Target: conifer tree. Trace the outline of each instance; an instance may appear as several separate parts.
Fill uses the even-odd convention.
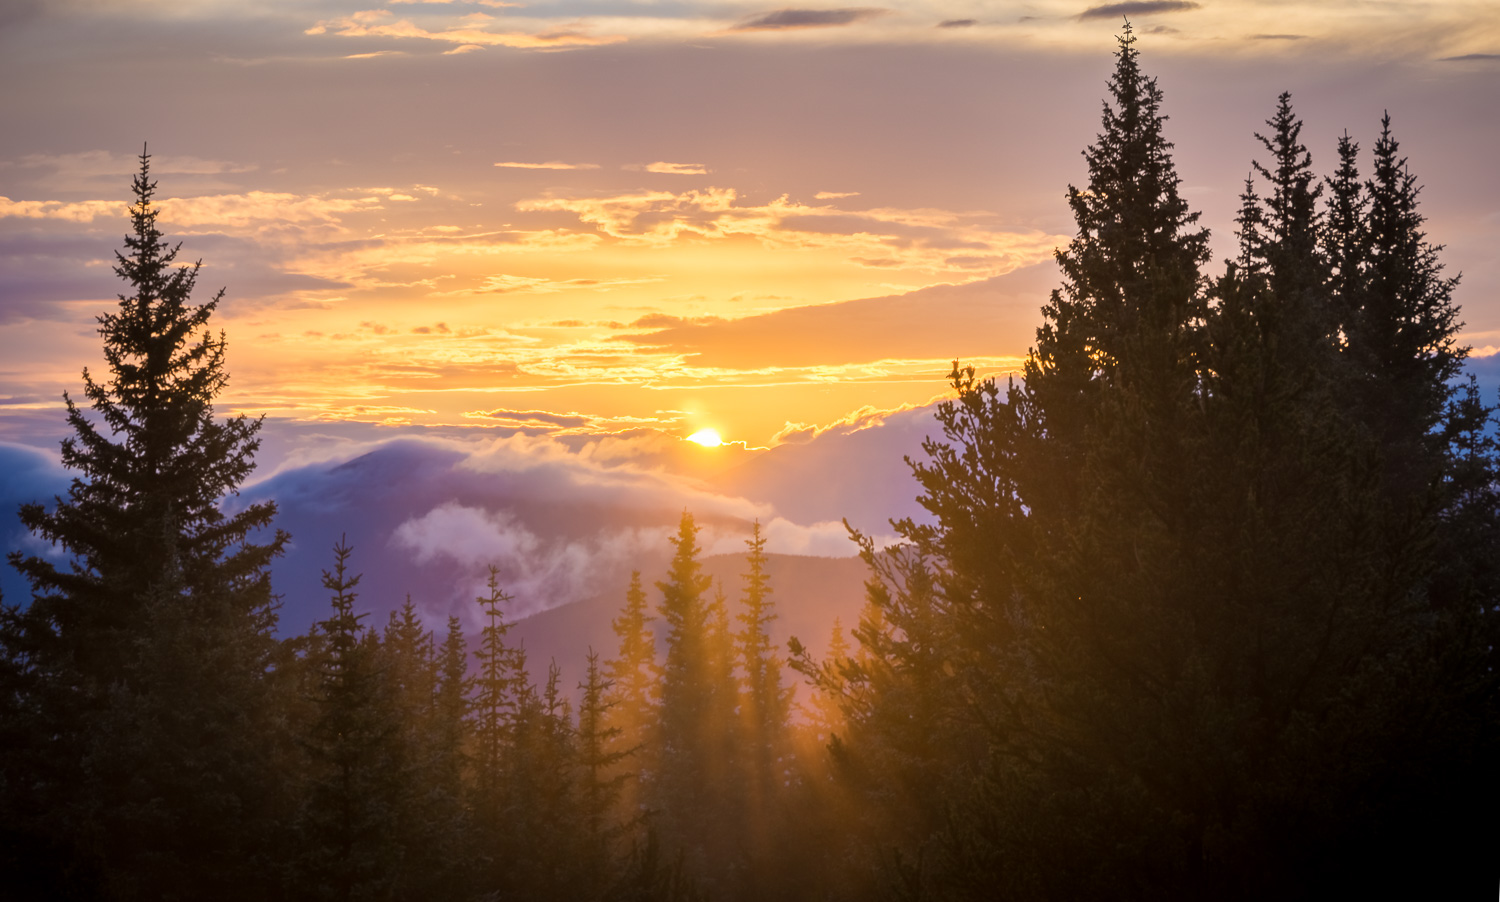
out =
[[[90,873],[119,892],[166,898],[250,894],[267,888],[244,869],[269,827],[263,751],[255,742],[268,725],[263,682],[273,654],[274,605],[267,568],[288,538],[278,530],[263,545],[254,541],[275,516],[274,504],[258,503],[231,514],[222,507],[252,470],[261,422],[244,417],[216,420],[212,404],[226,384],[224,337],[207,328],[224,292],[198,305],[191,301],[200,265],[176,266],[179,247],[168,244],[159,229],[148,155],[141,154],[124,252],[117,252],[115,272],[127,285],[116,310],[98,317],[108,375],[99,381],[83,372],[86,410],[64,393],[71,435],[62,442],[62,462],[78,475],[50,511],[41,504],[22,505],[21,521],[34,535],[66,552],[70,561],[13,552],[9,561],[31,582],[30,605],[3,608],[5,657],[23,663],[17,688],[36,729],[5,765],[6,773],[28,773],[26,806],[11,823],[67,860],[53,865],[56,872]]]
[[[746,727],[745,757],[750,794],[752,822],[763,824],[766,810],[778,783],[778,762],[789,753],[787,732],[792,690],[782,684],[782,661],[771,646],[770,625],[776,618],[774,601],[770,597],[772,590],[766,570],[765,540],[757,519],[753,525],[751,538],[746,541],[748,550],[740,610],[736,617],[741,627],[735,635],[736,652],[745,683],[741,718]]]
[[[611,724],[611,683],[601,669],[597,652],[589,648],[585,680],[577,685],[580,693],[577,733],[577,761],[579,769],[579,809],[582,823],[576,826],[580,833],[580,869],[584,888],[591,893],[597,893],[607,885],[613,870],[615,846],[635,817],[620,812],[620,801],[630,774],[622,772],[620,765],[632,752],[619,746],[622,728]]]
[[[438,788],[456,802],[461,799],[464,776],[467,771],[467,742],[470,730],[469,716],[472,681],[468,674],[468,654],[461,620],[455,615],[449,615],[445,639],[438,654],[439,677],[435,701],[433,736],[435,765],[439,769]]]
[[[1445,408],[1458,359],[1449,291],[1412,213],[1415,190],[1386,132],[1376,164],[1386,172],[1358,190],[1352,142],[1345,142],[1325,224],[1298,122],[1284,94],[1262,141],[1273,161],[1255,169],[1271,186],[1263,199],[1250,181],[1242,198],[1240,258],[1210,290],[1200,275],[1207,239],[1178,195],[1155,82],[1141,75],[1127,26],[1099,139],[1087,152],[1089,188],[1069,190],[1079,234],[1059,256],[1065,286],[1053,295],[1021,385],[1002,392],[955,363],[956,401],[939,412],[946,440],[927,442],[928,461],[913,465],[936,525],[898,523],[918,566],[874,571],[871,615],[856,634],[867,656],[840,672],[850,737],[842,768],[873,797],[935,799],[890,876],[897,895],[956,897],[1222,897],[1310,893],[1367,847],[1475,848],[1453,832],[1437,843],[1404,827],[1455,801],[1453,772],[1487,794],[1496,782],[1474,769],[1473,749],[1495,743],[1493,679],[1482,665],[1486,630],[1474,620],[1480,579],[1469,583],[1467,617],[1448,614],[1428,587],[1451,555],[1437,541],[1457,519],[1441,512],[1442,481],[1460,482],[1453,452],[1462,446],[1471,490],[1487,467],[1477,435],[1487,415],[1471,394]],[[1385,392],[1347,391],[1351,377],[1372,385],[1399,374],[1408,382]],[[801,661],[798,668],[831,684],[828,668]],[[1465,515],[1467,536],[1494,536]],[[909,825],[923,805],[901,801]]]
[[[306,797],[299,830],[302,840],[299,884],[308,895],[340,901],[376,897],[391,891],[401,859],[401,797],[408,775],[399,742],[398,726],[377,635],[359,622],[367,615],[354,612],[360,576],[347,571],[352,549],[341,539],[335,548],[334,570],[323,572],[323,587],[331,592],[332,615],[318,625],[327,642],[316,665],[318,677],[317,718],[306,744],[315,768]]]
[[[821,662],[814,659],[810,651],[794,636],[788,645],[792,656],[789,666],[805,676],[812,690],[811,707],[802,705],[808,724],[820,745],[826,746],[833,741],[835,736],[845,732],[844,699],[847,689],[847,682],[843,675],[850,661],[850,648],[845,628],[840,617],[836,616],[831,628],[827,651]]]
[[[61,569],[46,558],[12,553],[11,562],[32,582],[35,598],[27,613],[29,628],[44,633],[34,641],[62,643],[79,679],[101,686],[121,679],[149,593],[169,587],[188,606],[209,597],[224,599],[231,628],[265,634],[273,620],[267,565],[283,548],[287,537],[278,531],[268,544],[254,544],[251,537],[271,523],[275,504],[261,501],[230,516],[219,505],[251,472],[261,422],[241,416],[216,421],[211,403],[226,385],[224,337],[206,329],[225,292],[198,306],[190,302],[201,264],[174,266],[180,246],[170,246],[156,226],[155,182],[151,180],[147,153],[132,184],[135,196],[125,254],[117,251],[115,272],[131,289],[120,297],[118,311],[98,316],[110,378],[98,383],[85,368],[84,389],[97,422],[65,394],[72,435],[62,443],[62,463],[79,474],[51,512],[39,503],[22,506],[21,521],[37,536],[70,552],[73,564]]]
[[[704,784],[703,732],[713,707],[714,677],[710,636],[712,610],[707,595],[713,579],[702,571],[697,540],[698,529],[690,513],[683,512],[677,535],[671,538],[675,550],[666,579],[655,584],[663,596],[658,611],[666,630],[666,657],[661,667],[660,688],[659,740],[664,799],[674,803],[691,798]]]
[[[653,769],[657,719],[657,673],[655,637],[649,625],[654,618],[650,614],[639,571],[632,571],[623,609],[611,624],[619,642],[617,656],[606,663],[605,670],[610,688],[608,694],[608,723],[618,731],[615,750],[629,754],[629,763],[637,775],[637,783],[626,789],[626,799],[636,799],[642,790],[640,779]]]
[[[714,583],[699,561],[698,528],[691,514],[684,511],[677,534],[671,540],[675,548],[666,579],[656,583],[663,596],[658,611],[666,629],[666,654],[661,668],[657,750],[659,769],[652,787],[653,806],[661,812],[658,823],[665,842],[686,852],[689,872],[707,879],[710,866],[722,867],[733,854],[733,837],[741,824],[737,807],[730,801],[738,788],[733,782],[734,696],[733,663],[722,593],[711,599],[708,594]]]
[[[1455,339],[1461,324],[1451,295],[1459,279],[1443,276],[1437,247],[1427,242],[1422,226],[1426,218],[1417,210],[1419,187],[1400,152],[1387,115],[1381,121],[1381,134],[1374,147],[1372,174],[1364,189],[1369,203],[1364,232],[1364,266],[1350,275],[1362,275],[1352,292],[1356,303],[1347,326],[1348,350],[1358,374],[1357,390],[1361,418],[1383,448],[1388,488],[1397,498],[1418,496],[1442,468],[1445,439],[1441,425],[1453,392],[1451,384],[1468,352]]]
[[[502,607],[514,599],[500,588],[498,568],[491,566],[489,570],[486,595],[476,598],[485,618],[479,648],[475,653],[479,663],[479,672],[475,679],[472,707],[475,719],[473,733],[476,745],[474,765],[480,804],[492,815],[503,787],[503,777],[509,728],[518,708],[522,686],[518,682],[518,677],[524,677],[524,660],[519,651],[505,643],[510,626]]]

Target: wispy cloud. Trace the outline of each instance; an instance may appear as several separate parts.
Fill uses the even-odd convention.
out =
[[[769,31],[844,26],[885,14],[888,10],[881,8],[858,8],[812,9],[785,8],[753,16],[733,26],[730,31]]]
[[[568,26],[536,33],[490,31],[485,25],[489,17],[479,13],[463,17],[462,24],[436,31],[427,29],[407,19],[398,19],[387,10],[366,10],[344,17],[321,21],[304,31],[309,35],[332,34],[343,37],[385,37],[429,40],[450,43],[461,46],[500,46],[518,49],[560,49],[617,43],[626,39],[623,35],[590,35]]]
[[[521,169],[542,170],[596,170],[600,168],[599,164],[587,163],[569,163],[561,161],[533,162],[523,162],[510,161],[494,163],[496,167]]]
[[[375,188],[328,194],[301,195],[283,192],[252,191],[247,193],[165,198],[156,201],[162,222],[190,228],[212,225],[236,227],[272,227],[293,223],[337,223],[342,215],[379,209],[386,201],[409,202],[417,198],[391,189]],[[0,197],[0,216],[34,219],[54,219],[85,223],[100,218],[124,217],[128,212],[126,204],[120,201],[91,200],[70,202],[48,200],[30,201]]]
[[[958,356],[967,359],[989,353],[997,336],[1013,336],[1017,347],[1035,324],[1037,301],[1057,279],[1051,264],[1041,264],[990,279],[959,285],[935,286],[906,294],[790,308],[737,319],[644,317],[631,326],[643,331],[621,334],[620,341],[684,357],[691,365],[721,369],[804,368],[861,364],[868,361],[928,361],[932,371]]]
[[[659,162],[648,163],[644,169],[648,172],[662,174],[689,175],[705,175],[709,171],[701,164]]]
[[[1109,18],[1116,18],[1188,11],[1201,8],[1201,4],[1192,0],[1126,0],[1126,2],[1111,3],[1088,8],[1077,16],[1082,20]]]
[[[586,426],[593,422],[595,418],[575,413],[561,414],[538,410],[527,410],[523,411],[500,409],[485,411],[472,411],[463,413],[466,418],[496,421],[524,425],[538,425],[562,428],[570,428]]]
[[[452,5],[462,3],[474,3],[491,8],[517,8],[524,7],[525,3],[515,2],[507,2],[507,0],[388,0],[393,5]]]
[[[80,223],[88,223],[99,217],[124,217],[128,211],[126,205],[119,201],[92,201],[72,202],[50,201],[17,201],[0,195],[0,218],[10,217],[28,219],[54,219]]]

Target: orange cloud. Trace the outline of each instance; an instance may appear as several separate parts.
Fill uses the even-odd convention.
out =
[[[1026,268],[996,278],[959,285],[936,286],[903,295],[788,308],[761,315],[731,320],[656,321],[657,331],[623,335],[621,339],[650,350],[682,356],[688,365],[716,369],[814,368],[847,366],[869,361],[971,359],[997,347],[1025,348],[1038,323],[1038,302],[1057,281],[1056,268],[1049,264]]]
[[[659,161],[645,165],[644,171],[659,174],[692,175],[703,175],[709,171],[701,164],[663,162]]]
[[[649,191],[594,197],[547,197],[518,202],[520,211],[571,212],[607,239],[632,245],[664,247],[686,240],[753,238],[772,248],[830,248],[844,253],[848,261],[867,267],[950,273],[969,279],[998,274],[1047,258],[1068,237],[1035,231],[1020,233],[995,228],[993,214],[925,209],[880,208],[848,212],[831,206],[808,206],[783,197],[761,204],[742,203],[736,189],[711,187],[683,192]]]
[[[596,170],[600,168],[598,164],[588,163],[575,164],[558,161],[549,161],[540,163],[518,162],[498,162],[493,165],[497,167],[538,170]]]
[[[407,19],[397,19],[388,10],[364,10],[349,16],[319,22],[303,32],[309,35],[321,35],[329,32],[342,37],[376,37],[409,38],[446,42],[462,46],[499,46],[522,49],[558,49],[609,44],[626,40],[622,35],[593,36],[567,27],[537,33],[495,32],[482,27],[483,21],[472,16],[463,17],[463,25],[438,31],[431,31]]]

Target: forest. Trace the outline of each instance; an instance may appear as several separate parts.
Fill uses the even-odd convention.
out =
[[[1372,148],[1340,138],[1330,174],[1317,173],[1288,93],[1271,106],[1234,223],[1237,254],[1214,268],[1207,230],[1183,197],[1157,85],[1125,26],[1083,185],[1066,189],[1076,227],[1020,377],[999,383],[957,360],[923,458],[908,461],[929,520],[894,523],[900,542],[886,547],[855,531],[869,576],[860,621],[778,648],[769,637],[777,606],[759,522],[749,526],[740,585],[727,593],[705,576],[694,515],[682,513],[665,579],[621,585],[615,647],[591,651],[581,683],[533,679],[500,572],[474,602],[480,633],[428,629],[411,599],[381,624],[360,609],[360,550],[341,541],[328,551],[326,616],[304,635],[280,635],[270,566],[289,543],[270,502],[225,508],[253,471],[261,420],[215,417],[228,339],[209,325],[220,295],[194,303],[197,272],[157,228],[149,156],[133,182],[132,227],[115,267],[127,290],[98,324],[108,371],[67,401],[67,496],[22,506],[21,523],[64,554],[9,552],[33,593],[0,606],[0,897],[17,899],[618,900],[1298,899],[1372,894],[1456,898],[1495,891],[1500,794],[1496,654],[1500,585],[1500,460],[1494,408],[1467,375],[1452,277],[1427,239],[1414,176],[1386,116]]]

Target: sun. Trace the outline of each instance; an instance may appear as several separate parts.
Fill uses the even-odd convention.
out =
[[[689,436],[688,440],[699,444],[706,447],[715,447],[720,446],[723,442],[720,435],[715,429],[709,428],[705,428]]]

